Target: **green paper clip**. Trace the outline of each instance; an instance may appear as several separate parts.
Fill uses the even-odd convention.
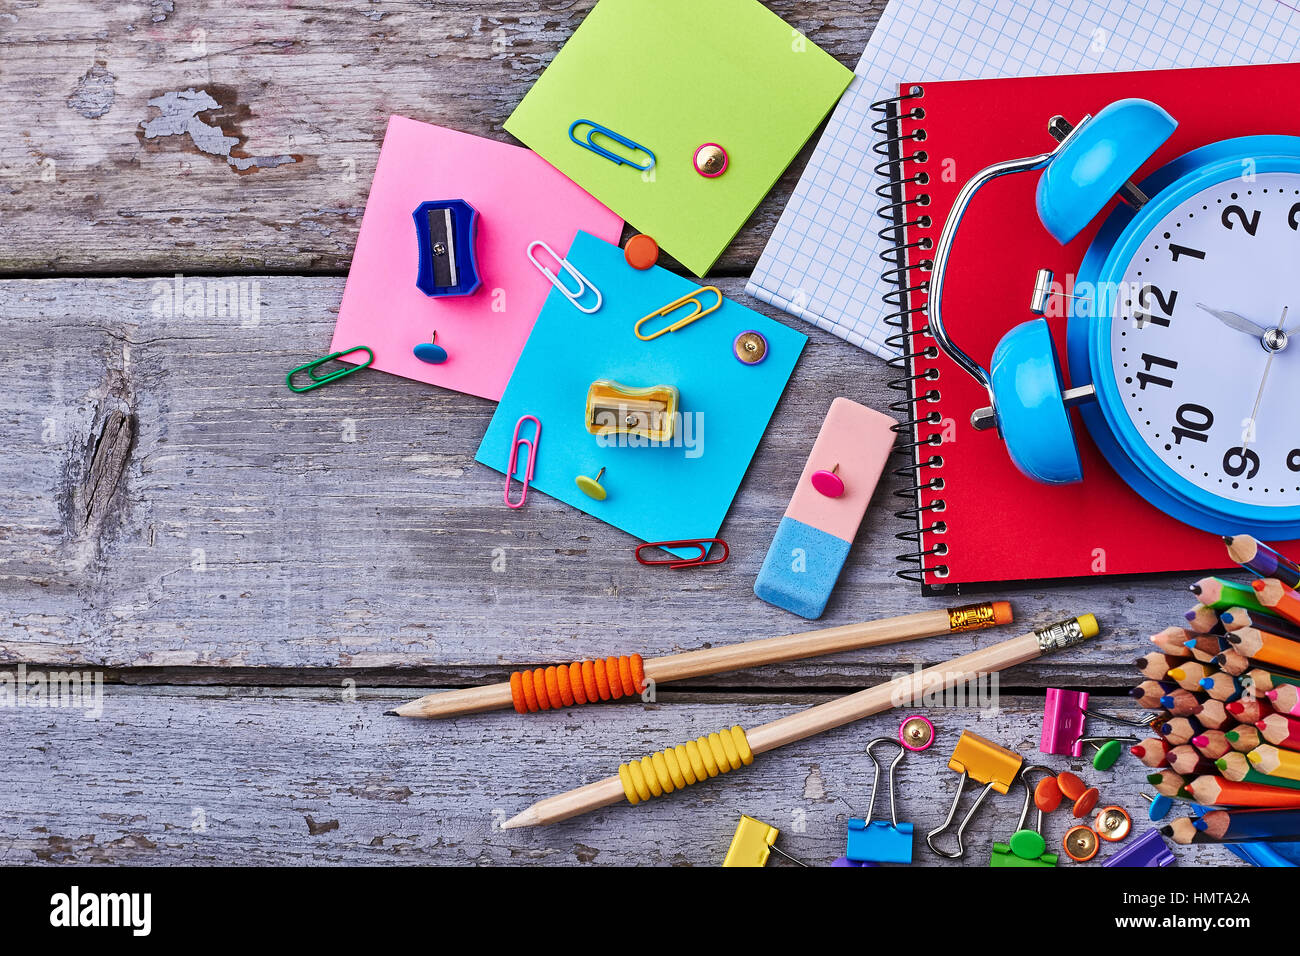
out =
[[[305,392],[346,376],[369,366],[375,359],[373,351],[368,347],[363,345],[330,354],[299,366],[291,370],[286,377],[286,385],[292,392]],[[341,368],[323,375],[317,375],[315,370],[328,361],[339,359],[343,356],[363,351],[369,356],[363,363]],[[293,384],[293,376],[302,371],[306,371],[310,380],[308,384],[298,387]]]

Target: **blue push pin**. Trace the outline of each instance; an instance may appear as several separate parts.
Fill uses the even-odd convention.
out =
[[[418,359],[429,364],[444,364],[448,359],[448,353],[443,347],[436,344],[436,332],[434,332],[430,342],[417,344],[413,350],[414,356]]]
[[[1153,821],[1157,821],[1164,818],[1172,807],[1172,800],[1169,796],[1163,795],[1159,795],[1152,797],[1147,794],[1143,793],[1138,795],[1149,802],[1149,819]]]
[[[894,777],[896,767],[907,751],[897,739],[880,737],[867,742],[866,752],[875,767],[872,793],[865,818],[849,818],[846,856],[849,861],[864,862],[912,863],[912,823],[897,823]],[[889,822],[871,819],[880,778],[880,765],[872,752],[872,747],[883,742],[900,746],[899,754],[889,765],[888,778],[891,817]]]

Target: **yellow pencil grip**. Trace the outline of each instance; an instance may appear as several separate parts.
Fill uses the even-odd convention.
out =
[[[742,727],[738,725],[708,735],[619,766],[619,777],[628,801],[633,805],[735,769],[753,763],[753,754]]]

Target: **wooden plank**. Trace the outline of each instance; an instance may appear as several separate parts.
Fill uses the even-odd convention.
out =
[[[751,726],[824,699],[807,693],[780,700],[749,695],[675,696],[656,705],[616,704],[523,718],[510,714],[434,723],[379,717],[402,692],[364,689],[352,700],[342,687],[291,690],[110,688],[99,720],[85,720],[75,710],[10,710],[0,746],[10,784],[0,812],[0,859],[7,863],[211,864],[718,865],[742,812],[781,828],[778,846],[818,867],[842,855],[846,818],[866,811],[872,769],[861,748],[872,735],[894,736],[902,713],[884,714],[758,758],[752,766],[636,808],[620,805],[546,829],[502,831],[499,823],[541,796],[607,775],[623,760],[740,722]],[[899,770],[899,815],[915,826],[914,858],[925,865],[951,865],[927,850],[923,834],[941,823],[958,780],[945,764],[961,728],[970,728],[1035,760],[1040,699],[1007,698],[998,712],[929,708],[940,734],[933,748],[905,759]],[[1143,770],[1128,756],[1107,773],[1066,757],[1042,758],[1054,769],[1073,769],[1101,790],[1103,801],[1125,806],[1144,833]],[[968,830],[966,865],[987,865],[991,842],[1013,832],[1023,797],[992,795]],[[1188,847],[1177,850],[1180,863],[1230,864],[1237,861],[1222,847]],[[1046,818],[1048,847],[1057,848],[1072,819],[1061,809]]]
[[[279,0],[251,0],[233,6],[214,1],[105,5],[81,0],[59,0],[6,12],[4,71],[0,72],[0,111],[7,135],[0,137],[0,213],[9,240],[0,249],[0,273],[116,274],[172,270],[343,272],[350,260],[387,119],[395,113],[508,142],[504,120],[593,5],[593,0],[558,5],[534,0],[499,0],[490,5],[437,1],[298,7]],[[850,67],[854,66],[886,0],[838,0],[834,5],[774,0],[767,5]],[[803,150],[718,265],[722,272],[748,273],[786,203],[811,148]]]
[[[392,673],[413,669],[447,683],[499,676],[512,666],[629,651],[661,655],[716,642],[805,631],[807,622],[755,599],[751,586],[831,398],[841,394],[881,409],[892,399],[885,364],[815,329],[795,375],[722,529],[733,556],[722,566],[688,571],[643,568],[634,561],[632,538],[539,493],[518,513],[501,505],[502,475],[471,460],[494,405],[368,370],[307,394],[292,394],[282,384],[286,370],[326,350],[343,280],[266,276],[186,281],[261,304],[230,315],[170,316],[164,307],[176,280],[16,280],[0,282],[0,336],[25,345],[11,361],[0,409],[9,439],[0,463],[0,576],[7,599],[0,603],[0,659],[117,668],[360,668]],[[1024,624],[1035,625],[1090,609],[1109,627],[1091,647],[1016,670],[1015,682],[1117,686],[1131,679],[1126,665],[1143,638],[1173,620],[1190,598],[1171,580],[1006,588]],[[955,603],[918,597],[915,586],[895,578],[901,524],[890,514],[900,480],[891,476],[877,496],[823,623],[828,626]],[[966,634],[697,682],[744,687],[808,684],[844,687],[973,649],[989,638]],[[100,464],[125,449],[129,456],[116,471]],[[740,295],[741,279],[719,280],[725,294]],[[94,500],[93,521],[82,520],[86,500]]]

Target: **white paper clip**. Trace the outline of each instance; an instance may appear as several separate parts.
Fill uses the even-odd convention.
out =
[[[600,291],[564,258],[560,256],[542,240],[534,240],[527,248],[527,256],[537,269],[578,309],[588,315],[600,310],[603,300]],[[559,265],[565,271],[577,280],[578,285],[576,290],[570,290],[559,278],[556,273],[538,261],[533,254],[533,248],[541,246]],[[595,295],[595,305],[589,308],[582,305],[579,301],[589,289]]]

